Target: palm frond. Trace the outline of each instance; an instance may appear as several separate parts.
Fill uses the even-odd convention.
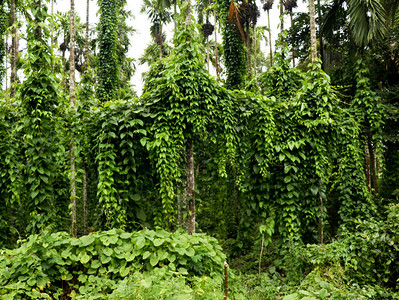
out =
[[[246,36],[241,22],[242,18],[241,13],[242,8],[239,6],[233,1],[231,1],[229,9],[228,18],[230,24],[232,24],[234,22],[236,24],[242,38],[245,43],[246,40]]]
[[[386,26],[387,14],[380,0],[348,0],[348,11],[350,19],[349,20],[349,25],[353,33],[354,40],[357,45],[363,47],[368,45],[374,41],[383,38],[386,32]]]

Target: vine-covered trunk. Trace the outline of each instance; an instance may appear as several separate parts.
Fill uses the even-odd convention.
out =
[[[18,56],[18,49],[17,45],[18,41],[17,33],[16,20],[16,11],[15,0],[11,0],[11,20],[12,32],[11,30],[12,36],[11,58],[11,68],[10,89],[10,98],[14,98],[15,96],[16,71],[16,64]]]
[[[270,67],[274,66],[273,65],[273,61],[272,46],[272,39],[271,34],[270,21],[269,10],[267,10],[268,22],[269,39],[270,55]]]
[[[311,46],[311,59],[313,63],[317,58],[317,52],[316,37],[316,33],[315,14],[315,7],[314,0],[309,0],[309,6],[310,26]]]
[[[71,211],[71,217],[72,225],[71,232],[73,237],[76,237],[77,235],[76,196],[76,176],[75,153],[75,144],[73,134],[71,134],[70,159],[70,170],[71,174],[70,183],[71,187],[70,188]],[[74,38],[75,30],[75,15],[74,0],[71,0],[70,21],[70,83],[69,90],[70,106],[73,107],[75,106],[75,58],[74,54],[75,44]]]
[[[187,144],[187,187],[186,197],[188,214],[187,223],[187,230],[189,234],[195,233],[195,199],[194,188],[195,184],[194,169],[194,157],[193,142],[191,138],[189,138]]]
[[[90,0],[87,0],[86,7],[86,15],[85,34],[84,59],[84,72],[86,72],[88,63],[89,45],[89,6]]]

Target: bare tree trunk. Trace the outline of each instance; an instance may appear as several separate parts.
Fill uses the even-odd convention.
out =
[[[185,21],[185,25],[187,26],[191,25],[191,0],[186,0],[186,6]]]
[[[16,11],[15,0],[11,0],[11,14],[12,32],[11,30],[12,35],[12,39],[11,58],[11,68],[10,89],[10,98],[14,98],[15,96],[16,71],[16,64],[18,57],[17,38],[18,40],[17,34],[16,13]]]
[[[319,198],[320,202],[319,215],[320,213],[319,220],[319,234],[320,244],[324,244],[324,235],[323,220],[322,216],[323,212],[323,209],[324,205],[322,196],[321,195],[322,183],[320,180],[319,189]]]
[[[69,90],[70,106],[73,107],[75,106],[75,58],[74,54],[75,44],[74,38],[75,30],[75,13],[74,0],[71,0],[70,21],[70,83]],[[75,237],[77,236],[77,224],[76,193],[76,176],[75,153],[75,146],[73,137],[73,133],[71,136],[70,157],[70,166],[71,176],[70,180],[71,188],[70,195],[72,207],[71,210],[72,232],[72,236]]]
[[[295,50],[293,46],[292,48],[292,57],[293,67],[295,67]],[[293,26],[293,17],[292,10],[290,13],[291,27]]]
[[[252,77],[251,60],[251,36],[249,23],[247,21],[246,28],[246,33],[247,37],[246,39],[247,57],[247,62],[248,76],[251,77]]]
[[[315,14],[315,7],[314,0],[309,0],[309,5],[310,25],[311,45],[311,61],[314,62],[317,58],[317,54],[316,35]]]
[[[273,65],[273,61],[272,46],[272,39],[271,34],[270,21],[269,10],[267,10],[268,22],[269,39],[270,55],[270,67],[274,66]]]
[[[253,28],[254,34],[254,77],[258,76],[257,75],[257,69],[256,71],[257,65],[257,28],[255,24]]]
[[[319,39],[320,55],[322,67],[323,70],[323,58],[324,54],[322,32],[321,27],[322,29],[321,10],[320,0],[317,0],[318,8],[318,15],[319,25],[318,23],[319,29]]]
[[[369,191],[371,195],[371,183],[370,160],[370,155],[369,140],[367,132],[366,134],[366,146],[365,144],[366,152],[366,178],[367,186],[369,190]]]
[[[207,68],[209,74],[210,68],[210,51],[209,40],[209,36],[206,37],[207,51]]]
[[[374,188],[374,192],[377,194],[379,193],[378,182],[378,177],[376,167],[375,148],[372,138],[372,134],[369,130],[368,133],[368,145],[370,160],[370,167],[371,179],[372,187]]]
[[[88,232],[88,224],[87,217],[88,213],[87,202],[87,172],[86,165],[84,165],[83,168],[83,220],[84,234],[87,234]]]
[[[189,138],[187,144],[187,190],[186,197],[188,212],[188,224],[187,229],[189,234],[195,233],[195,199],[194,188],[195,184],[194,169],[194,157],[193,142],[191,138]]]
[[[280,8],[280,19],[281,25],[280,23],[281,33],[283,33],[284,29],[284,13],[283,0],[280,0],[279,4]]]
[[[219,68],[218,55],[218,51],[217,34],[217,18],[215,9],[213,9],[214,19],[215,26],[214,30],[215,42],[215,59],[216,69],[217,81],[221,80],[220,79]]]

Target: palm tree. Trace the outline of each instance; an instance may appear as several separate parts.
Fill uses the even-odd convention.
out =
[[[297,0],[286,0],[284,3],[284,5],[285,9],[289,12],[291,24],[291,28],[293,25],[293,14],[292,10],[297,7]],[[295,67],[295,51],[293,46],[292,53],[292,57],[293,67]]]
[[[263,11],[264,9],[267,13],[268,21],[269,41],[270,51],[270,66],[274,65],[273,64],[272,44],[271,34],[270,19],[269,13],[270,9],[272,9],[273,4],[274,0],[262,0],[263,3],[264,1],[263,7]]]
[[[384,37],[387,30],[388,12],[394,10],[396,0],[386,0],[388,1],[372,0],[365,1],[357,0],[334,0],[331,8],[327,15],[322,29],[326,32],[332,29],[332,25],[337,15],[342,7],[347,7],[348,15],[348,22],[353,40],[358,48],[363,48]]]
[[[164,40],[165,40],[165,36],[163,32],[163,28],[164,24],[170,23],[171,17],[169,10],[171,2],[166,0],[144,0],[141,10],[142,13],[147,13],[151,20],[152,24],[150,30],[155,42],[160,46],[159,55],[161,60],[163,51],[162,49]]]

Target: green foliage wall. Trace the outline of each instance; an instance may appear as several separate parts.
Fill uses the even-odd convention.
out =
[[[116,98],[119,84],[119,79],[118,75],[119,69],[117,53],[117,35],[118,13],[119,1],[115,0],[99,0],[98,2],[100,10],[100,15],[98,33],[99,53],[98,62],[98,70],[97,75],[98,79],[97,94],[98,99],[102,102],[108,101]]]
[[[59,104],[57,79],[51,69],[53,57],[52,50],[47,43],[50,33],[45,21],[48,16],[46,7],[44,3],[39,6],[34,2],[28,18],[27,30],[29,39],[28,48],[29,59],[25,69],[26,80],[22,83],[20,94],[23,113],[23,122],[22,126],[24,141],[22,146],[24,151],[24,160],[23,178],[26,189],[24,192],[28,200],[27,205],[30,212],[31,221],[27,231],[36,232],[53,222],[56,212],[54,202],[55,193],[54,186],[55,175],[59,167],[59,161],[56,156],[60,150],[57,132],[57,109]]]
[[[246,73],[246,55],[244,42],[235,23],[229,23],[228,14],[231,0],[219,0],[217,3],[222,16],[221,22],[223,29],[223,60],[226,71],[226,81],[225,86],[229,89],[241,89],[244,81]]]

